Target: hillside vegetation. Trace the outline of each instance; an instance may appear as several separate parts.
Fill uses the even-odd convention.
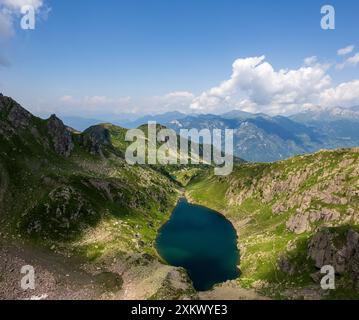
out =
[[[206,171],[193,178],[187,188],[188,197],[193,201],[217,210],[225,214],[233,223],[238,232],[241,251],[240,269],[242,274],[237,282],[238,286],[257,289],[267,295],[279,298],[315,298],[358,297],[359,234],[354,231],[358,229],[359,221],[359,148],[333,151],[322,151],[312,155],[296,157],[285,161],[267,164],[243,164],[236,167],[234,172],[228,177],[217,177]],[[324,276],[319,273],[319,269],[326,264],[334,265],[337,273],[337,290],[329,291],[321,291],[319,283],[320,279]]]
[[[139,287],[137,293],[147,298],[153,295],[160,296],[163,290],[168,293],[168,298],[180,297],[182,292],[192,292],[192,286],[182,269],[167,267],[159,262],[154,244],[158,229],[167,220],[179,197],[179,186],[169,175],[165,175],[153,166],[129,166],[124,159],[126,143],[124,139],[125,129],[107,124],[98,125],[79,133],[66,127],[56,116],[52,116],[46,121],[33,116],[10,98],[0,96],[0,219],[1,245],[5,247],[14,245],[18,247],[29,243],[47,249],[49,254],[53,253],[68,257],[82,257],[85,263],[104,264],[107,270],[114,266],[114,260],[119,264],[124,277],[140,279],[143,272],[151,279],[152,273],[154,278],[151,290],[147,293]],[[182,285],[180,290],[173,289],[168,278],[171,273]],[[136,273],[133,265],[142,266]]]

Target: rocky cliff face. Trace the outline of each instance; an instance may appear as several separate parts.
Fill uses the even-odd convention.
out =
[[[16,129],[25,129],[30,125],[32,116],[28,111],[23,108],[15,101],[9,97],[6,97],[2,95],[0,97],[0,112],[2,115],[2,120],[5,121],[7,120]]]
[[[59,154],[66,157],[70,156],[71,152],[74,148],[74,144],[72,140],[72,136],[70,131],[56,115],[52,115],[49,119],[47,125],[48,130],[50,135],[51,136],[55,151]]]
[[[71,130],[64,125],[62,121],[53,115],[46,121],[35,117],[10,97],[0,96],[0,133],[3,139],[10,141],[16,136],[28,147],[36,143],[42,147],[40,148],[49,149],[51,145],[53,149],[58,154],[66,157],[70,156],[71,152],[74,148]]]
[[[316,233],[310,241],[308,247],[308,255],[314,262],[316,267],[319,269],[327,265],[333,266],[336,273],[340,275],[349,274],[351,278],[355,281],[356,286],[359,286],[359,233],[351,229],[350,230],[340,233],[326,229],[317,233]]]

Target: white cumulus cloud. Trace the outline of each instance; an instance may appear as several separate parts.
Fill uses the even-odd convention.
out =
[[[353,80],[353,81],[342,83],[335,87],[325,90],[320,96],[320,105],[327,107],[335,107],[339,106],[344,107],[350,107],[355,105],[359,105],[359,80]]]
[[[230,79],[224,81],[218,86],[210,89],[204,92],[193,100],[191,106],[191,110],[209,112],[215,111],[219,112],[235,108],[253,112],[253,111],[271,113],[289,113],[295,111],[299,106],[316,101],[321,93],[326,89],[330,88],[331,82],[331,77],[326,73],[328,66],[317,63],[316,58],[312,57],[305,60],[305,65],[297,69],[289,70],[286,69],[274,70],[273,66],[265,60],[265,56],[256,57],[242,58],[238,59],[233,63],[232,72]]]

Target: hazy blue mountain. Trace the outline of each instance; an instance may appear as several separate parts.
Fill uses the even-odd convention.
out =
[[[234,129],[235,145],[235,155],[249,161],[268,162],[287,158],[293,155],[310,152],[319,148],[322,144],[322,135],[313,128],[293,121],[288,118],[282,117],[271,117],[259,114],[257,115],[235,111],[224,115],[202,115],[190,116],[164,124],[176,130],[196,128],[199,129]]]
[[[290,118],[295,121],[305,123],[328,122],[343,120],[358,121],[359,123],[359,107],[345,108],[338,107],[332,108],[328,108],[319,107],[310,109],[300,113],[291,116]]]
[[[310,111],[289,117],[279,116],[271,117],[264,114],[255,114],[239,111],[234,111],[221,115],[192,115],[179,119],[173,120],[165,125],[176,130],[196,128],[199,129],[234,129],[234,140],[235,155],[248,161],[264,162],[268,162],[285,159],[295,155],[309,153],[317,151],[321,149],[331,149],[343,147],[351,147],[359,145],[359,114],[352,110],[339,108],[329,109],[319,109],[314,111]]]
[[[309,110],[290,117],[293,120],[315,128],[317,131],[326,136],[323,147],[327,148],[352,147],[359,145],[359,106],[349,108],[344,108],[338,107],[329,109],[319,107],[313,110]]]

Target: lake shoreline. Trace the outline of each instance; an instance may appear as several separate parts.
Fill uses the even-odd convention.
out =
[[[238,278],[240,274],[238,266],[238,261],[240,258],[240,253],[237,246],[238,240],[238,236],[236,230],[231,221],[227,219],[224,215],[217,211],[204,206],[191,203],[187,197],[183,196],[178,199],[177,205],[173,211],[169,220],[159,229],[155,247],[158,254],[165,263],[172,266],[185,268],[195,287],[198,292],[202,291],[212,290],[215,286]]]

